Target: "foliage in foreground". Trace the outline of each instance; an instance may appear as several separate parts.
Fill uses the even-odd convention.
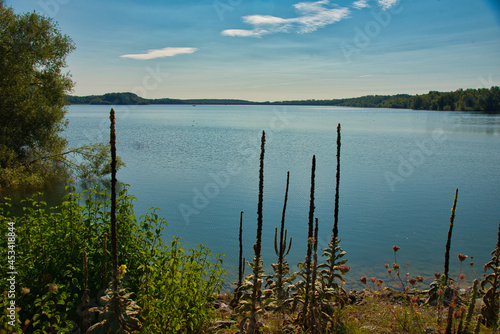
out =
[[[15,234],[15,259],[12,263],[16,272],[14,298],[9,298],[10,286],[6,280],[1,280],[0,291],[4,292],[0,299],[0,331],[13,332],[7,307],[13,299],[17,308],[15,323],[17,332],[60,333],[85,328],[103,321],[102,311],[111,297],[107,290],[111,278],[110,249],[108,239],[110,207],[109,194],[105,191],[93,190],[78,194],[70,187],[64,202],[58,208],[50,208],[36,195],[24,202],[24,213],[17,217],[10,214],[10,203],[0,205],[0,232],[2,236],[0,247],[0,258],[7,259],[9,231]],[[144,215],[137,218],[133,209],[134,197],[128,194],[126,188],[119,192],[117,207],[118,261],[126,271],[121,279],[120,295],[127,305],[132,301],[140,307],[137,316],[142,322],[142,330],[146,333],[164,332],[169,333],[204,327],[210,321],[212,313],[211,297],[219,293],[223,282],[221,276],[225,274],[220,267],[222,260],[218,255],[215,260],[203,245],[185,252],[176,238],[169,244],[163,242],[163,232],[166,222],[158,216],[156,209],[152,209]],[[1,277],[9,277],[10,268],[2,266],[0,270]]]

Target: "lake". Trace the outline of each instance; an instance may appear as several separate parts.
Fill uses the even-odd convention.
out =
[[[429,284],[435,272],[443,272],[444,252],[455,188],[460,188],[452,241],[450,273],[458,275],[457,253],[474,256],[475,268],[479,276],[496,243],[500,212],[500,116],[454,112],[303,106],[273,106],[149,105],[149,106],[117,106],[117,153],[127,165],[118,172],[118,180],[130,185],[130,193],[138,197],[135,207],[137,217],[152,207],[158,207],[167,221],[166,238],[179,235],[185,248],[205,244],[214,254],[225,253],[224,267],[228,273],[227,284],[236,280],[238,258],[238,232],[240,211],[244,211],[243,226],[244,256],[251,261],[256,233],[260,136],[264,129],[267,137],[264,168],[263,251],[264,268],[269,272],[277,257],[274,252],[274,228],[280,224],[285,189],[286,173],[290,170],[290,186],[286,222],[289,236],[293,237],[292,249],[287,258],[293,270],[297,270],[296,263],[305,260],[312,156],[316,154],[316,216],[319,220],[319,247],[326,247],[330,239],[333,222],[336,158],[336,125],[341,122],[342,131],[339,234],[351,271],[346,275],[348,283],[356,283],[363,274],[387,280],[384,264],[394,262],[393,245],[399,245],[398,263],[410,263],[410,276],[422,275]],[[69,107],[67,136],[71,147],[109,139],[109,106],[74,105]],[[473,271],[466,269],[467,278],[474,278]]]

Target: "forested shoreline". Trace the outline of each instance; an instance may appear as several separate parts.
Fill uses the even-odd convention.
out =
[[[71,104],[114,105],[141,105],[164,104],[187,104],[234,105],[311,105],[357,107],[372,108],[390,108],[424,110],[459,111],[477,111],[491,113],[500,113],[500,89],[497,85],[490,88],[470,89],[461,89],[451,92],[445,92],[431,91],[427,94],[415,95],[404,94],[390,95],[370,95],[353,98],[322,100],[295,100],[268,102],[256,102],[238,99],[174,99],[170,98],[150,99],[145,99],[133,93],[110,93],[102,95],[80,96],[67,96],[66,101]]]

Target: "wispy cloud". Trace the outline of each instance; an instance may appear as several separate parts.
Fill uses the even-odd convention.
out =
[[[314,2],[303,2],[293,5],[299,16],[292,18],[284,18],[267,15],[251,15],[243,17],[243,22],[253,26],[253,29],[246,30],[242,29],[232,29],[224,30],[221,34],[227,36],[250,37],[260,37],[267,34],[282,32],[310,33],[328,25],[335,23],[349,17],[350,11],[348,8],[338,6],[334,4],[330,5],[329,0],[322,0]]]
[[[140,54],[130,54],[122,55],[119,57],[128,58],[142,60],[147,60],[166,57],[170,57],[175,56],[181,54],[191,54],[197,51],[197,48],[187,47],[166,47],[166,48],[154,50],[150,50],[146,53]]]
[[[369,3],[368,5],[368,0],[358,0],[353,3],[353,7],[357,9],[364,9],[362,8],[370,7]]]
[[[399,0],[377,0],[377,2],[382,9],[385,10],[389,9],[398,3]]]
[[[261,31],[256,29],[254,30],[233,29],[232,29],[226,29],[228,30],[224,30],[221,34],[225,36],[238,37],[259,37],[266,33],[266,31]]]

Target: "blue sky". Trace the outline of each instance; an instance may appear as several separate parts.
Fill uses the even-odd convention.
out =
[[[339,0],[297,1],[246,0],[6,0],[6,4],[13,7],[17,13],[36,11],[54,19],[62,31],[73,39],[77,48],[68,58],[68,70],[76,84],[73,95],[88,95],[130,91],[147,98],[238,98],[259,101],[272,101],[296,99],[326,99],[352,97],[373,94],[426,93],[430,90],[448,91],[460,88],[474,88],[500,85],[500,0]]]

